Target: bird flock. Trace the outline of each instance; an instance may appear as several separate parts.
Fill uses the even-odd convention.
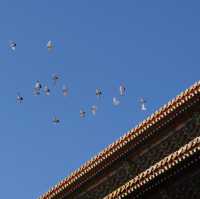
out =
[[[45,95],[48,96],[51,94],[51,91],[47,84],[46,86],[45,84],[44,87],[38,79],[35,83],[33,90],[33,95],[37,96],[41,94],[41,92],[44,92]],[[147,110],[146,105],[147,102],[146,101],[144,98],[140,98],[139,103],[140,109],[141,111],[145,111]],[[119,87],[119,96],[125,96],[126,94],[126,86],[123,84],[122,83]],[[16,102],[19,104],[23,103],[24,99],[23,95],[21,95],[18,91],[16,98]],[[64,85],[62,87],[62,93],[64,97],[68,96],[69,92],[68,86]],[[96,88],[95,94],[97,98],[98,99],[102,98],[103,92],[100,88]],[[52,81],[55,86],[61,77],[57,74],[53,74],[52,77]],[[15,51],[17,46],[16,42],[14,41],[9,41],[9,48],[13,51]],[[120,99],[117,97],[113,97],[112,100],[112,105],[115,106],[119,106],[120,104]],[[97,105],[92,105],[90,111],[93,116],[95,116],[97,113],[98,109]],[[54,47],[54,46],[51,40],[49,40],[46,45],[47,50],[51,52]],[[84,109],[80,109],[79,116],[81,118],[85,118],[86,116],[86,112]],[[54,116],[52,120],[53,123],[56,124],[60,123],[60,119],[56,116]]]

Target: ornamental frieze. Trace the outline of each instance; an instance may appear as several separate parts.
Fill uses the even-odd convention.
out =
[[[200,135],[200,113],[195,113],[192,118],[191,118],[186,122],[182,125],[180,129],[170,132],[166,132],[166,136],[162,134],[162,139],[158,140],[157,144],[152,144],[149,149],[145,149],[145,152],[138,155],[132,154],[134,155],[129,154],[130,157],[124,160],[123,164],[115,162],[120,165],[119,166],[112,175],[108,175],[108,177],[99,185],[87,191],[82,192],[74,198],[79,199],[100,199],[107,195],[114,190],[131,179],[138,174],[147,169],[152,165],[159,161],[168,155],[172,153],[196,137]],[[164,189],[163,192],[166,197],[167,198],[168,193]]]

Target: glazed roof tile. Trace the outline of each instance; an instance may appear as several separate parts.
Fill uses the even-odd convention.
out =
[[[154,179],[158,176],[167,171],[173,167],[174,167],[187,158],[188,158],[198,151],[200,151],[200,137],[197,137],[184,146],[180,148],[180,149],[166,157],[146,170],[135,177],[131,180],[114,191],[102,199],[119,199],[123,198],[132,192],[138,189],[150,181]]]

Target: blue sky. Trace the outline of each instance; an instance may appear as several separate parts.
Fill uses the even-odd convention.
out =
[[[166,102],[199,79],[200,65],[199,47],[200,43],[200,23],[199,1],[138,1],[121,1],[117,0],[107,1],[86,1],[46,1],[23,1],[2,0],[0,6],[0,88],[1,92],[0,109],[1,126],[0,137],[0,193],[2,198],[35,199],[75,169],[149,115]],[[38,79],[43,83],[52,87],[51,77],[52,73],[58,73],[62,77],[56,88],[52,88],[52,95],[48,97],[43,95],[36,97],[32,95],[33,83]],[[112,106],[112,97],[118,95],[118,86],[122,81],[127,87],[127,96],[121,99],[121,105],[117,108]],[[79,109],[83,107],[87,112],[94,103],[100,108],[95,118],[90,114],[82,121],[79,117]],[[144,113],[139,110],[138,101],[141,96],[147,99],[148,111]],[[64,98],[61,94],[62,84],[67,84],[70,89],[70,97]],[[95,92],[96,87],[102,88],[104,95],[100,101],[96,101]],[[53,40],[55,47],[52,53],[48,53],[45,45],[48,40]],[[25,97],[24,103],[20,105],[16,104],[15,98],[18,91]],[[8,47],[8,40],[13,40],[17,42],[17,49],[13,53]],[[54,114],[58,115],[61,121],[60,125],[53,125],[51,121]]]

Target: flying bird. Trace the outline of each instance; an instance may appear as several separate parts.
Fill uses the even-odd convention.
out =
[[[9,47],[14,51],[15,50],[17,45],[16,42],[12,41],[9,41]]]
[[[96,108],[98,107],[94,105],[91,107],[91,111],[94,116],[95,116],[98,108]]]
[[[124,96],[126,91],[126,87],[125,86],[121,84],[119,88],[119,90],[120,96]]]
[[[97,98],[100,98],[102,96],[102,92],[101,89],[97,88],[96,90],[96,94]]]
[[[143,99],[145,98],[141,98],[140,101],[140,107],[141,111],[146,111],[147,110],[146,105],[146,100]]]
[[[51,40],[48,41],[46,46],[47,46],[48,51],[51,51],[54,47],[54,46]]]
[[[50,88],[49,90],[48,86],[44,86],[44,91],[46,96],[49,96],[50,94]]]
[[[52,78],[54,85],[56,85],[58,80],[59,80],[60,77],[58,76],[60,75],[54,74],[53,73]]]
[[[60,121],[55,115],[52,121],[55,125],[56,124],[60,123]]]
[[[39,80],[37,80],[34,87],[34,95],[37,95],[35,96],[40,95],[40,91],[42,87],[42,86]]]
[[[17,93],[16,100],[17,103],[21,104],[22,103],[24,99],[20,94],[21,93]]]
[[[80,118],[84,118],[86,114],[86,113],[82,108],[80,111]]]
[[[64,86],[63,84],[62,91],[63,95],[66,96],[68,95],[68,89],[65,84]]]
[[[117,106],[120,104],[120,100],[115,97],[113,97],[113,101],[112,99],[113,103],[114,104],[112,105]]]
[[[42,86],[39,80],[37,80],[35,84],[35,88],[34,86],[35,89],[39,90],[43,87]]]

